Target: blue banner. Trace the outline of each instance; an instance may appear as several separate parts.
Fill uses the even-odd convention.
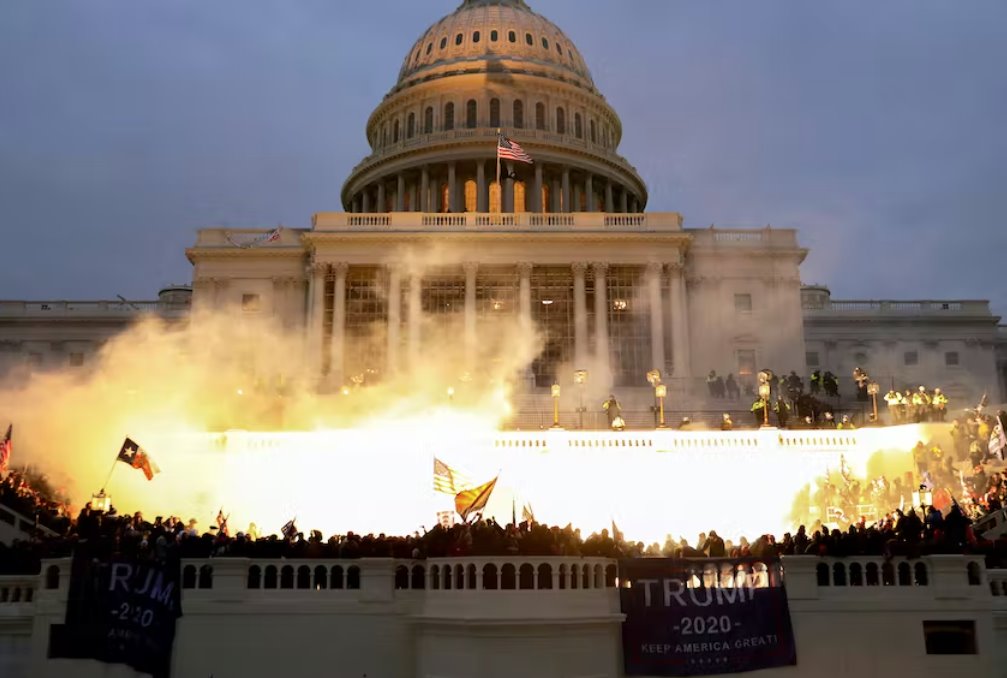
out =
[[[779,563],[750,560],[677,560],[648,558],[623,561],[620,570],[620,592],[622,612],[627,616],[623,626],[623,650],[626,675],[669,676],[690,676],[733,673],[796,664],[796,650],[786,593],[780,577],[770,575],[779,572]]]
[[[167,678],[170,674],[170,665],[177,618],[181,616],[179,562],[176,557],[166,562],[120,556],[95,556],[82,546],[75,553],[72,565],[65,624],[50,626],[49,658],[94,659],[102,662],[124,664],[156,678]]]

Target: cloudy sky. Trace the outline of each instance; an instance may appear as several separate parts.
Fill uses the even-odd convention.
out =
[[[650,211],[682,211],[688,226],[799,228],[801,242],[812,250],[802,272],[806,282],[829,284],[838,298],[991,298],[997,311],[1007,315],[1007,3],[1002,0],[530,0],[533,7],[563,28],[584,53],[599,87],[620,114],[626,127],[622,153],[637,166],[650,188]],[[428,25],[456,7],[458,0],[2,0],[0,18],[0,298],[152,297],[161,284],[189,281],[191,272],[183,252],[201,226],[306,227],[313,212],[339,209],[340,184],[366,152],[364,126],[368,115],[393,83],[404,54]]]

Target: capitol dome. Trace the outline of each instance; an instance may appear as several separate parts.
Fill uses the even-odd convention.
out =
[[[639,212],[646,206],[647,190],[636,170],[616,152],[622,136],[621,120],[597,89],[585,60],[570,39],[550,21],[534,12],[524,0],[465,0],[456,10],[427,28],[406,55],[396,82],[367,122],[367,136],[372,152],[352,172],[342,190],[343,207],[352,212],[541,212]],[[502,185],[497,184],[496,150],[498,131],[521,145],[536,163],[509,163],[502,167]]]

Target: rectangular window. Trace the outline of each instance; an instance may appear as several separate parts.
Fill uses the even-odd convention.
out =
[[[257,313],[260,309],[260,294],[243,294],[242,297],[241,307],[243,312],[252,313]]]
[[[945,352],[945,362],[946,366],[958,366],[960,362],[959,352]]]
[[[735,310],[741,312],[751,312],[753,307],[752,304],[752,294],[735,294],[734,296]]]
[[[756,352],[752,349],[741,349],[737,351],[737,363],[739,376],[750,376],[754,374],[756,370]]]
[[[923,621],[923,627],[927,654],[934,655],[978,655],[974,620],[940,620],[938,621]]]
[[[806,352],[806,365],[810,367],[819,367],[819,356],[818,352]]]
[[[904,353],[904,365],[909,366],[914,366],[918,364],[918,351],[910,351]]]
[[[84,354],[75,352],[69,354],[69,363],[71,367],[78,367],[83,366],[84,362]]]

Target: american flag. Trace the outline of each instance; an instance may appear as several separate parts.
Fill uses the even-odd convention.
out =
[[[12,423],[8,428],[5,436],[1,442],[0,440],[0,472],[6,471],[12,451]]]
[[[534,164],[534,160],[524,150],[518,143],[501,135],[498,140],[498,147],[497,151],[498,159],[505,159],[530,164]]]
[[[434,461],[433,490],[436,492],[455,495],[464,488],[468,487],[472,484],[465,475],[447,465],[435,456]]]

